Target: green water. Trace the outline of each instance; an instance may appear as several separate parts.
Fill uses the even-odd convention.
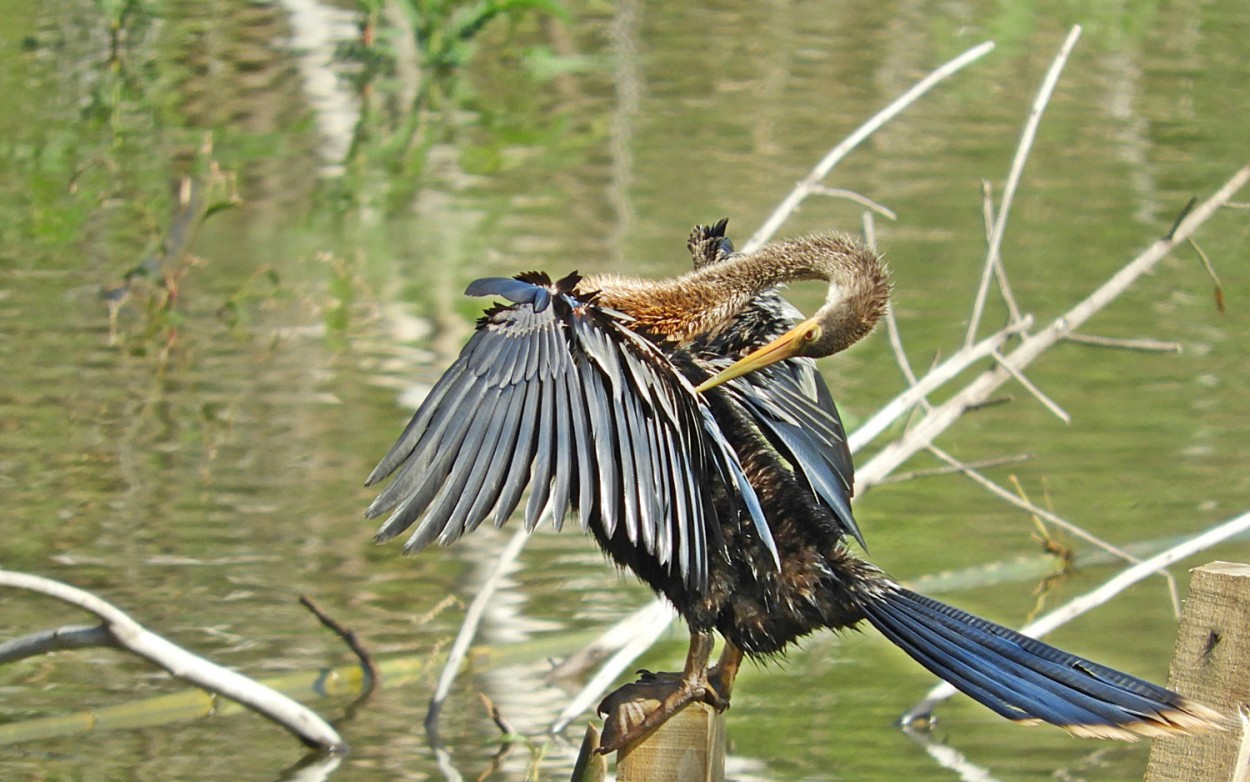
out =
[[[1243,2],[1106,4],[725,2],[711,5],[569,2],[565,19],[529,12],[492,20],[414,122],[406,109],[428,75],[383,35],[401,65],[376,75],[360,101],[361,68],[337,58],[329,88],[313,78],[357,27],[350,11],[238,2],[153,2],[127,21],[114,57],[103,3],[0,3],[0,402],[0,564],[93,589],[169,639],[257,677],[348,664],[351,657],[295,601],[308,592],[385,658],[429,659],[429,672],[383,690],[340,728],[353,749],[332,779],[371,780],[444,778],[419,726],[446,646],[506,534],[486,532],[411,560],[372,544],[362,481],[411,413],[408,404],[456,354],[481,304],[459,295],[470,279],[532,268],[669,275],[689,266],[683,243],[690,225],[726,216],[741,243],[829,148],[938,64],[987,39],[998,47],[881,130],[839,166],[826,184],[866,194],[899,215],[876,226],[895,275],[895,305],[908,356],[918,371],[961,344],[984,253],[980,180],[1000,192],[1033,94],[1072,23],[1085,29],[1047,111],[1008,224],[1003,256],[1021,305],[1043,324],[1075,303],[1169,227],[1190,196],[1206,196],[1250,159],[1243,108],[1250,104],[1250,10]],[[1246,210],[1226,210],[1197,239],[1221,275],[1229,311],[1219,314],[1195,251],[1177,252],[1085,328],[1089,334],[1177,341],[1179,356],[1059,345],[1030,368],[1029,377],[1073,417],[1065,426],[1013,383],[999,392],[1012,400],[965,417],[938,444],[967,461],[1029,453],[1031,459],[989,473],[1117,544],[1195,532],[1245,511],[1250,493],[1245,395],[1250,378]],[[930,677],[873,633],[814,636],[783,661],[745,669],[729,716],[731,777],[743,780],[957,780],[891,723],[931,685]],[[487,617],[482,636],[509,665],[475,665],[459,679],[441,728],[455,768],[468,780],[488,769],[499,737],[475,695],[486,691],[519,730],[538,737],[571,695],[541,682],[546,660],[506,650],[543,640],[559,655],[648,599],[645,590],[610,569],[587,539],[538,534]],[[296,741],[253,715],[234,716],[20,743],[0,752],[4,779],[277,779],[303,755]],[[883,485],[863,496],[857,511],[875,561],[904,579],[1037,553],[1031,520],[964,480],[947,476]],[[963,699],[943,706],[936,735],[999,780],[1140,780],[1147,747],[1074,741],[1056,730],[1015,728]],[[118,704],[180,688],[142,661],[95,649],[0,668],[0,720],[11,722]],[[1155,578],[1055,634],[1057,643],[1153,679],[1164,679],[1175,630],[1164,582]],[[209,160],[233,177],[241,203],[209,217],[175,268],[177,299],[161,309],[161,274],[137,283],[112,325],[102,296],[155,249],[177,206],[170,183],[209,175]],[[823,367],[849,423],[861,421],[904,387],[883,332]],[[944,593],[943,598],[1008,623],[1021,624],[1039,601],[1030,580]],[[0,592],[0,637],[84,621],[78,613],[39,597]],[[859,225],[862,208],[844,199],[811,198],[780,234]],[[1050,607],[1103,581],[1113,568],[1083,570],[1044,594]],[[685,643],[676,631],[639,663],[655,669],[680,665]],[[540,766],[542,779],[567,779],[573,749],[554,743]],[[1246,545],[1231,544],[1182,564],[1175,574],[1214,558],[1246,560]],[[495,778],[523,779],[531,756],[516,748]],[[321,47],[291,37],[311,18],[333,39]],[[349,699],[339,695],[312,704],[331,720],[341,718]],[[823,292],[799,287],[792,298],[810,312]],[[982,334],[1005,317],[994,299]],[[463,602],[426,617],[449,593]]]

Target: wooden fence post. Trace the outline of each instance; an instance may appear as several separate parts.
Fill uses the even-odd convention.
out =
[[[643,740],[618,754],[616,778],[618,782],[724,782],[725,715],[702,703],[693,703],[676,714]]]
[[[1157,739],[1153,744],[1145,782],[1250,782],[1250,735],[1243,720],[1237,719],[1241,710],[1250,700],[1250,565],[1218,562],[1194,569],[1179,628],[1169,679],[1169,687],[1229,716],[1228,730],[1195,737]]]

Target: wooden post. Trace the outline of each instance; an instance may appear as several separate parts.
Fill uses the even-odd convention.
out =
[[[620,782],[724,782],[725,719],[723,714],[702,703],[694,703],[680,711],[642,741],[618,754],[616,779]]]
[[[587,730],[575,764],[571,782],[604,782],[607,775],[607,767],[606,756],[598,753],[601,738],[600,730],[592,723],[587,725]]]
[[[1154,741],[1145,779],[1149,782],[1249,782],[1250,738],[1245,722],[1237,719],[1240,709],[1250,701],[1250,565],[1216,562],[1194,570],[1179,629],[1168,685],[1178,692],[1215,709],[1230,718],[1227,730],[1202,736],[1160,739]]]

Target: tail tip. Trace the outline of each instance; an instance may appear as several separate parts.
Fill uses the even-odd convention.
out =
[[[1170,707],[1136,721],[1114,724],[1085,724],[1060,726],[1070,734],[1085,738],[1110,739],[1136,742],[1139,738],[1170,738],[1224,731],[1227,727],[1227,719],[1219,712],[1195,701],[1181,698]]]

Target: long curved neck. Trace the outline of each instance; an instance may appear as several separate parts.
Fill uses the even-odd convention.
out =
[[[824,280],[830,283],[829,303],[847,316],[848,322],[870,323],[855,339],[870,330],[883,309],[889,291],[888,278],[880,257],[848,236],[837,234],[821,234],[766,245],[754,252],[737,255],[668,280],[652,280],[608,274],[587,277],[577,286],[581,292],[600,291],[598,302],[636,317],[641,327],[679,343],[701,334],[712,332],[726,325],[762,291],[796,280]]]

